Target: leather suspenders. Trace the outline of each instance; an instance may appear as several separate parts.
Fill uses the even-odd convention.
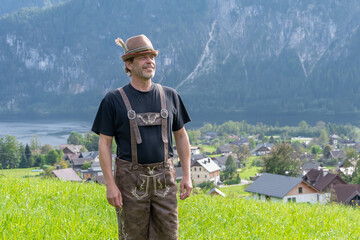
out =
[[[156,84],[159,90],[161,103],[161,109],[160,113],[136,113],[132,108],[128,98],[122,87],[118,89],[120,93],[125,105],[127,110],[127,114],[130,124],[131,149],[132,159],[132,163],[136,165],[138,164],[137,149],[137,144],[141,144],[142,140],[141,135],[139,130],[139,126],[152,126],[161,125],[161,132],[162,140],[164,144],[164,164],[168,159],[168,137],[167,126],[168,112],[166,108],[166,100],[163,88],[160,84]]]

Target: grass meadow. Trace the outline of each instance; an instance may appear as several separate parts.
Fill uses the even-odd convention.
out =
[[[253,201],[229,194],[227,198],[197,194],[184,201],[179,201],[179,239],[336,239],[360,239],[359,209],[336,205],[318,205]],[[94,183],[75,183],[37,177],[22,178],[20,173],[13,175],[5,171],[0,173],[0,239],[117,239],[117,227],[115,212],[105,199],[105,187]]]

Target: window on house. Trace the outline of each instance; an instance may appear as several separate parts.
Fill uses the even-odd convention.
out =
[[[196,167],[195,166],[194,171],[196,171]]]
[[[199,171],[201,171],[201,168],[199,168]]]
[[[198,175],[198,178],[200,178],[200,175]]]
[[[296,202],[296,198],[294,196],[292,199],[293,202]]]
[[[303,191],[302,187],[299,187],[298,191],[299,189],[299,193],[303,193]]]
[[[205,175],[205,178],[207,178],[207,175]]]
[[[288,197],[287,202],[291,202],[291,200],[293,199],[289,198]]]

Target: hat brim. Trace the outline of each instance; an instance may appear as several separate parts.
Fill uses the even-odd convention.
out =
[[[135,53],[131,53],[123,55],[122,58],[124,62],[130,58],[143,55],[147,54],[152,53],[155,55],[155,58],[158,54],[158,50],[150,50],[148,51],[139,52]]]

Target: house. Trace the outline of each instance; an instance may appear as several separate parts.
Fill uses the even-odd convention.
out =
[[[230,142],[230,144],[238,146],[245,145],[249,145],[249,142],[247,137],[242,137],[238,140],[234,140]]]
[[[101,168],[100,163],[99,161],[92,161],[91,163],[91,167],[85,170],[81,170],[80,173],[82,179],[90,180],[94,180],[94,181],[98,180],[99,177],[103,176],[103,173]],[[115,166],[115,164],[113,160],[112,164],[112,168],[114,172]]]
[[[215,153],[218,154],[231,154],[232,152],[232,150],[230,146],[228,145],[221,145],[223,146],[219,146],[216,151]]]
[[[329,153],[329,159],[337,159],[341,160],[345,158],[346,156],[344,151],[340,150],[331,150]]]
[[[316,169],[311,169],[303,178],[303,180],[310,184],[320,191],[323,192],[330,192],[330,190],[334,185],[341,184],[346,184],[346,182],[342,179],[340,175],[331,173],[329,173],[329,170],[324,168],[320,168],[320,170]]]
[[[353,140],[344,139],[341,141],[341,145],[349,147],[354,147],[356,144],[357,143]]]
[[[79,158],[91,158],[93,160],[98,161],[99,157],[99,152],[97,151],[92,151],[88,152],[81,152],[79,156]]]
[[[66,169],[60,169],[54,170],[52,171],[53,175],[59,179],[67,181],[76,181],[81,182],[82,180],[72,168],[68,168]]]
[[[73,154],[80,154],[81,148],[84,146],[80,145],[66,144],[62,144],[64,145],[60,145],[60,149],[63,151],[64,155]]]
[[[83,165],[87,162],[91,163],[90,162],[93,160],[90,158],[74,158],[70,160],[70,163],[72,167],[75,171],[79,171],[81,170]]]
[[[217,137],[217,133],[215,132],[207,132],[205,138],[206,139],[211,140],[216,138]]]
[[[200,147],[196,146],[191,146],[190,151],[191,149],[191,155],[195,155],[200,154]]]
[[[321,166],[321,164],[316,162],[311,161],[304,163],[304,164],[302,168],[302,175],[304,176],[312,169],[319,169]]]
[[[212,181],[216,184],[220,182],[220,168],[214,161],[209,158],[202,158],[204,159],[195,160],[191,166],[191,175],[193,182],[194,180],[195,185],[197,185],[205,181]]]
[[[356,206],[360,206],[360,184],[338,184],[333,187],[335,198],[334,196],[334,201],[348,205]]]
[[[223,155],[213,158],[213,161],[220,167],[222,171],[226,169],[226,160],[228,159],[229,155],[229,154],[227,155],[223,154]],[[235,162],[237,166],[237,168],[240,168],[240,164],[241,165],[239,160],[237,159],[236,155],[232,155]]]
[[[69,161],[69,163],[72,159],[79,158],[80,154],[66,154],[65,156],[64,154],[64,159],[65,161]]]
[[[206,155],[202,154],[193,154],[195,155],[191,155],[191,165],[192,165],[198,160],[203,159],[207,159],[208,157]]]
[[[225,197],[226,195],[217,188],[216,187],[212,189],[208,192],[205,194],[208,195],[212,196],[219,195]]]
[[[272,148],[275,145],[272,143],[261,143],[256,146],[255,150],[251,151],[257,156],[261,156],[267,154],[269,154],[270,153]]]
[[[301,178],[292,177],[273,174],[268,173],[264,173],[253,182],[250,186],[245,189],[245,191],[252,193],[252,198],[258,200],[267,200],[283,202],[295,202],[300,203],[304,202],[311,203],[325,203],[329,200],[329,196],[321,192],[310,184],[305,181]]]
[[[334,146],[337,146],[341,138],[337,135],[334,134],[329,137],[330,141],[330,144]]]

